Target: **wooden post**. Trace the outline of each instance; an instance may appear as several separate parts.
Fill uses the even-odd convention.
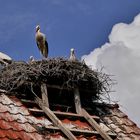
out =
[[[74,90],[74,99],[76,111],[77,114],[81,114],[81,103],[80,96],[78,88],[77,88],[75,89]]]
[[[41,86],[42,100],[44,105],[49,108],[49,103],[48,96],[47,87],[45,83],[41,84]]]
[[[69,129],[67,129],[57,117],[48,107],[44,106],[44,105],[40,99],[38,98],[36,98],[36,102],[44,112],[51,120],[63,133],[67,136],[69,140],[77,140],[75,136],[73,135]]]
[[[97,132],[106,140],[112,140],[112,138],[107,134],[105,133],[107,132],[105,132],[101,129],[99,125],[88,113],[85,109],[83,109],[81,110],[83,117],[84,115],[84,118],[90,123],[88,124],[92,124],[90,125],[95,129],[96,129]]]

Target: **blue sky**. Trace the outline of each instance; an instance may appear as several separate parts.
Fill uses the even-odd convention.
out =
[[[28,60],[29,56],[33,55],[37,59],[41,58],[34,38],[35,34],[35,25],[40,24],[42,32],[46,34],[49,45],[49,57],[69,57],[69,52],[70,48],[75,48],[77,57],[80,59],[82,55],[90,53],[93,49],[99,47],[108,41],[108,36],[114,24],[121,22],[130,23],[137,14],[140,13],[140,1],[138,0],[90,0],[34,0],[28,0],[23,1],[19,0],[5,0],[1,1],[0,8],[0,51],[7,54],[16,60]]]

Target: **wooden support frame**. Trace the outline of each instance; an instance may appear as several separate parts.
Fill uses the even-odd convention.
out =
[[[42,100],[44,105],[49,108],[49,104],[48,95],[47,87],[45,83],[42,83],[41,86]]]
[[[77,114],[81,114],[81,103],[79,89],[77,88],[75,89],[74,90],[74,99],[76,112]]]
[[[73,135],[69,129],[67,129],[57,117],[49,108],[44,105],[45,104],[41,102],[43,101],[37,97],[35,102],[36,102],[39,106],[50,119],[63,133],[67,136],[69,140],[77,140],[75,136]]]
[[[106,140],[112,140],[112,138],[107,134],[105,133],[107,132],[105,132],[101,129],[99,125],[88,113],[85,109],[82,109],[81,112],[84,117],[89,123],[90,125],[91,123],[91,126],[95,129],[96,129],[97,132]]]
[[[53,111],[54,114],[59,118],[59,117],[64,116],[70,118],[79,119],[83,118],[83,115],[73,113],[61,112],[57,111]],[[30,108],[28,109],[30,113],[31,112],[33,114],[35,114],[40,115],[45,114],[43,110]],[[100,118],[96,116],[90,116],[93,118],[98,122]]]
[[[52,129],[56,128],[57,130],[61,130],[69,140],[77,140],[77,138],[72,134],[75,133],[85,133],[90,134],[97,133],[95,134],[100,135],[106,140],[112,140],[112,137],[111,139],[110,134],[108,134],[101,129],[99,125],[92,116],[90,116],[86,110],[81,107],[81,103],[79,90],[78,88],[74,89],[74,99],[76,112],[75,117],[84,117],[88,122],[96,131],[91,131],[85,132],[87,131],[82,131],[74,129],[69,129],[65,127],[65,126],[57,116],[64,115],[71,116],[75,115],[74,114],[58,112],[54,111],[54,112],[49,109],[49,102],[48,98],[47,85],[44,83],[42,83],[41,86],[42,99],[36,96],[35,101],[35,102],[42,110],[38,111],[47,115],[52,122],[53,122],[55,126],[57,126],[58,127],[53,127]],[[32,110],[30,111],[39,112],[36,110]],[[51,129],[49,126],[48,129]]]

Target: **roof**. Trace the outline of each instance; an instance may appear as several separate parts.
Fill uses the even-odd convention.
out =
[[[0,139],[25,139],[27,140],[36,139],[40,140],[43,139],[43,138],[31,124],[34,122],[34,117],[30,116],[30,115],[27,108],[22,105],[20,101],[13,101],[6,96],[5,95],[1,95],[0,98],[0,133]]]
[[[62,140],[67,139],[54,125],[37,105],[32,101],[27,100],[29,101],[28,102],[15,96],[7,95],[2,92],[1,91],[0,98],[0,139],[7,140],[7,139],[18,140],[22,139],[23,140],[46,140],[44,139],[51,140]],[[126,114],[119,110],[119,106],[117,105],[106,105],[106,109],[110,112],[106,115],[102,115],[102,117],[98,116],[94,116],[95,120],[99,121],[100,128],[112,136],[112,139],[121,140],[139,140],[140,138],[140,129],[135,123],[130,120]],[[69,129],[73,129],[75,131],[72,131],[76,136],[78,140],[95,140],[99,139],[102,140],[102,139],[98,133],[93,130],[91,126],[86,122],[84,122],[81,118],[81,116],[79,116],[73,113],[67,113],[67,115],[63,116],[62,115],[58,107],[56,111],[55,112],[59,117],[60,115],[60,119],[65,126]],[[81,132],[83,131],[84,133]]]

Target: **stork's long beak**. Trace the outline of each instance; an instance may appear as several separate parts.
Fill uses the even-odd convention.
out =
[[[40,30],[40,26],[38,24],[36,27],[36,32],[38,32]]]

